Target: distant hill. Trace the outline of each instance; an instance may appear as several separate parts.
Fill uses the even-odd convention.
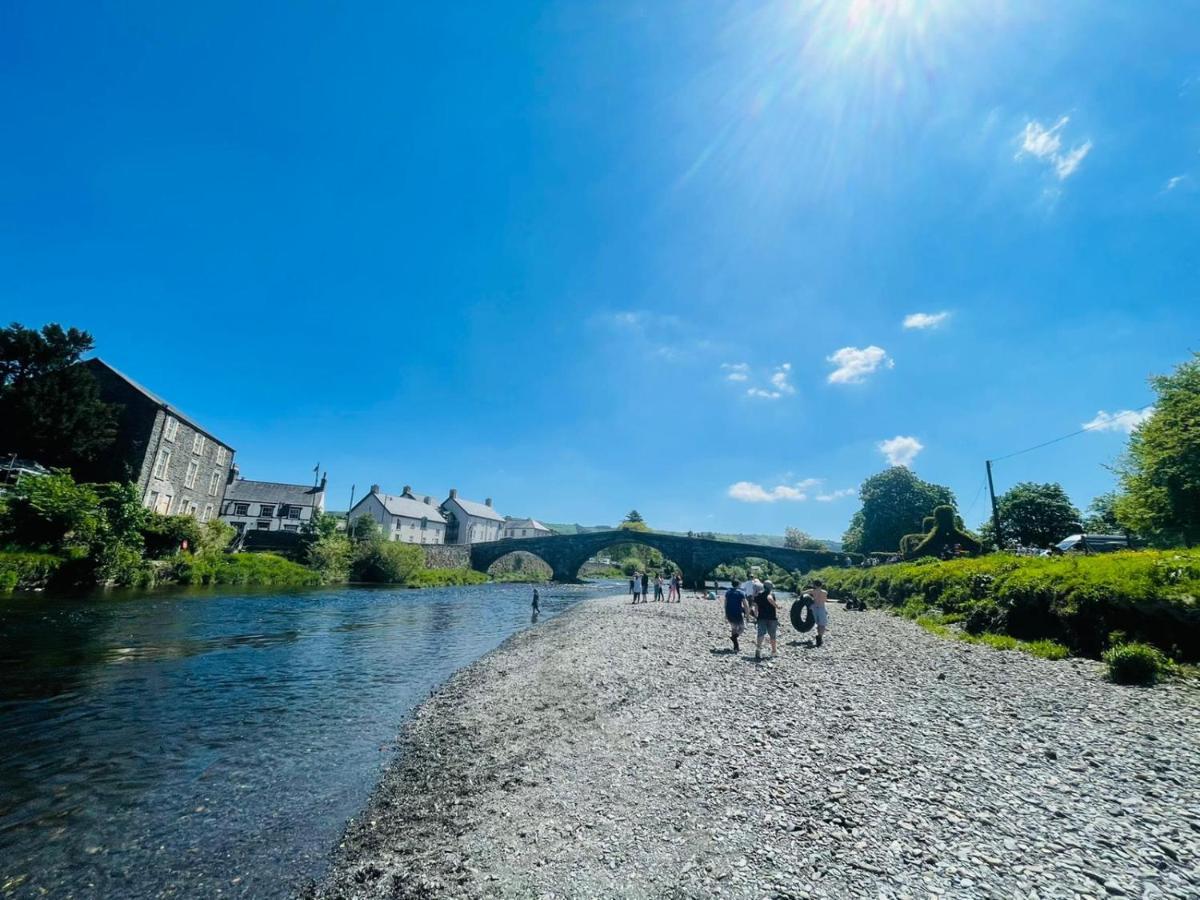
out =
[[[749,533],[726,533],[694,532],[694,536],[710,536],[717,540],[777,547],[784,547],[784,537],[780,535]],[[607,525],[585,526],[577,523],[565,524],[547,523],[546,525],[557,534],[578,534],[612,530],[615,526]],[[821,539],[828,549],[837,552],[841,552],[841,542]],[[687,532],[667,531],[658,531],[658,533],[676,536],[687,536]]]

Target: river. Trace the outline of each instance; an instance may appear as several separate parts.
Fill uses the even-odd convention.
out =
[[[529,585],[487,585],[417,591],[357,587],[314,590],[208,590],[84,600],[21,598],[0,600],[0,897],[288,897],[309,878],[319,875],[348,818],[360,810],[391,755],[392,742],[405,716],[444,679],[531,623]],[[614,584],[542,587],[542,622],[582,599],[614,593]]]

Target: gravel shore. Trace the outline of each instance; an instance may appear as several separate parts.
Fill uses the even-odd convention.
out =
[[[1109,685],[1095,661],[1056,662],[940,639],[886,613],[831,610],[831,636],[819,649],[781,622],[779,658],[756,664],[749,634],[735,656],[717,603],[698,600],[630,606],[627,597],[585,602],[551,622],[524,632],[453,678],[416,712],[400,738],[400,754],[362,815],[350,823],[325,882],[305,894],[320,899],[416,897],[920,897],[1198,897],[1200,889],[1200,688],[1182,682],[1144,689]]]

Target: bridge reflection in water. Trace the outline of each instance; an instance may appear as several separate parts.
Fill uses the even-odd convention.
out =
[[[471,545],[470,560],[472,568],[483,572],[504,555],[517,551],[527,552],[540,558],[550,566],[556,582],[576,582],[582,565],[589,559],[616,544],[634,543],[654,548],[680,567],[686,588],[702,589],[706,577],[719,565],[738,561],[748,557],[762,558],[790,571],[806,572],[816,568],[849,564],[851,558],[847,554],[830,551],[802,550],[701,538],[613,529],[607,531],[533,538],[516,538]]]

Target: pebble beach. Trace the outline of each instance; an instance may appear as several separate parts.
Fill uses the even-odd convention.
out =
[[[850,612],[832,604],[830,635],[822,648],[781,621],[778,657],[755,663],[752,625],[734,654],[718,603],[697,598],[632,606],[626,596],[583,602],[559,618],[527,630],[452,678],[415,711],[399,738],[399,752],[362,813],[349,823],[326,878],[302,892],[310,900],[439,897],[647,898],[734,897],[1200,897],[1200,687],[1182,680],[1142,689],[1110,684],[1095,660],[1052,661],[939,638],[882,611]]]

